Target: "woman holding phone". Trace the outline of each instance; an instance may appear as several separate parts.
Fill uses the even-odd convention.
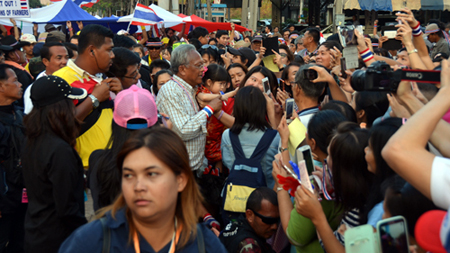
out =
[[[117,158],[117,164],[122,176],[121,193],[113,204],[102,210],[94,221],[81,227],[72,234],[62,245],[59,252],[101,252],[105,246],[109,248],[111,252],[212,252],[227,252],[216,236],[202,224],[197,225],[198,209],[202,198],[189,164],[189,158],[186,147],[180,137],[171,130],[164,128],[151,128],[137,131],[124,145]]]

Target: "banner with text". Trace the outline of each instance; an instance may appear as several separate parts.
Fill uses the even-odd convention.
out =
[[[30,10],[28,0],[0,0],[0,18],[9,18],[26,17],[30,17]]]

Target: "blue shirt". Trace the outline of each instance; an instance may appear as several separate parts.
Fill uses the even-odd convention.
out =
[[[63,253],[72,252],[101,252],[103,247],[103,230],[100,219],[94,221],[82,226],[73,232],[64,242],[60,247],[59,252]],[[133,253],[135,252],[133,244],[129,244],[129,228],[125,213],[125,209],[121,209],[116,212],[115,219],[112,217],[110,212],[106,214],[107,219],[106,224],[111,232],[111,245],[110,252],[116,252]],[[226,250],[220,241],[203,223],[200,227],[203,234],[206,252],[222,253],[226,253]],[[198,249],[197,238],[176,253],[198,253]],[[140,251],[143,253],[156,253],[153,249],[143,237],[139,236]],[[165,253],[169,251],[171,242],[170,242],[160,250],[159,253]]]
[[[242,129],[239,135],[238,135],[245,157],[249,158],[253,153],[260,140],[265,132],[258,130],[248,131],[248,123]],[[266,182],[268,188],[272,189],[274,185],[274,180],[272,174],[272,164],[274,157],[278,151],[278,144],[280,141],[280,137],[278,133],[277,133],[265,155],[261,162],[262,169],[265,176]],[[231,143],[229,135],[229,129],[224,131],[222,137],[221,148],[223,164],[228,168],[232,167],[235,160],[235,155]]]

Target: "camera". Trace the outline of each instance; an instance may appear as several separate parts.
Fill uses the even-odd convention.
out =
[[[355,91],[381,91],[394,92],[397,90],[398,86],[401,81],[408,81],[432,83],[440,83],[440,71],[418,70],[404,69],[393,71],[390,66],[390,65],[383,61],[376,61],[366,69],[368,70],[357,70],[352,74],[351,85]]]

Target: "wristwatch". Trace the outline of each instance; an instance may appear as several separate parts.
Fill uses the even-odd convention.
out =
[[[413,49],[412,51],[407,52],[409,56],[410,55],[414,53],[418,53],[418,50],[417,49]]]
[[[288,150],[288,148],[286,148],[280,147],[279,149],[280,153],[284,153],[283,152]]]
[[[98,108],[99,104],[99,101],[94,95],[90,94],[89,96],[91,99],[93,104],[93,108],[95,109]]]

